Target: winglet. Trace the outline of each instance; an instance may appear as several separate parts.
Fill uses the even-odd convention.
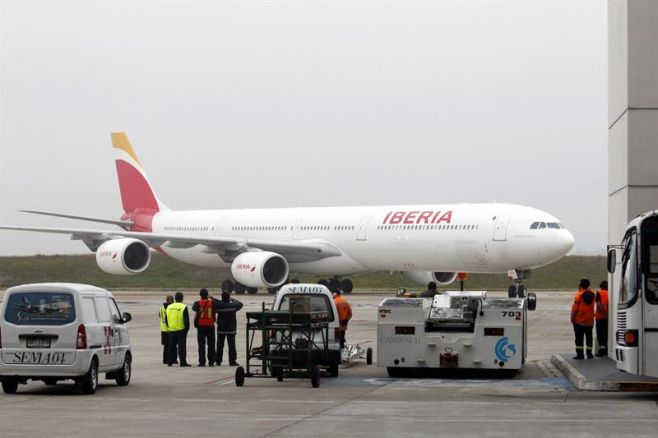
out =
[[[158,199],[135,152],[130,143],[125,133],[120,132],[116,133],[111,133],[112,143],[116,153],[116,160],[115,160],[121,196],[124,211],[127,215],[133,213],[139,210],[145,210],[154,213],[167,209]]]

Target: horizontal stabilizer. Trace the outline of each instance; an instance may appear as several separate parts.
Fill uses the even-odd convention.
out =
[[[19,210],[17,211],[33,214],[35,214],[67,218],[94,222],[112,224],[117,225],[126,229],[133,225],[132,221],[110,219],[94,217],[67,214],[48,212],[43,211],[25,210]]]

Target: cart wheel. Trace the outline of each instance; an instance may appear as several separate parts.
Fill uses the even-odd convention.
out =
[[[239,365],[236,369],[235,376],[235,380],[236,386],[241,387],[244,385],[245,376],[245,372],[243,367]]]
[[[278,382],[282,382],[283,380],[283,368],[279,367],[275,367],[277,368],[272,368],[272,375],[276,378]]]
[[[320,374],[319,369],[315,366],[314,366],[311,371],[311,379],[312,387],[317,389],[320,385]]]
[[[366,357],[366,361],[367,365],[371,365],[372,363],[372,357],[373,353],[372,348],[367,348]]]

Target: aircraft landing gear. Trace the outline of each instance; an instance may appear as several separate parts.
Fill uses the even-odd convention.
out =
[[[527,289],[522,283],[523,280],[530,278],[531,272],[530,270],[513,270],[508,272],[509,277],[514,280],[514,284],[509,286],[508,291],[508,298],[525,298],[527,295]]]

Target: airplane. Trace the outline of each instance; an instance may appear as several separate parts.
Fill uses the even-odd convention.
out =
[[[124,214],[117,220],[88,216],[30,210],[24,212],[117,225],[119,230],[4,226],[0,229],[66,234],[85,243],[95,254],[98,267],[107,273],[121,275],[142,273],[150,266],[152,249],[189,264],[230,270],[234,281],[224,280],[223,290],[254,293],[257,288],[267,288],[272,293],[288,280],[290,271],[335,277],[345,292],[352,292],[353,285],[348,275],[372,271],[400,271],[408,280],[425,285],[431,280],[444,286],[454,281],[458,272],[483,273],[518,273],[521,279],[526,278],[531,269],[549,264],[566,255],[574,245],[574,237],[557,218],[546,212],[526,206],[494,203],[295,208],[177,211],[169,209],[160,201],[125,133],[111,133],[118,179]]]

